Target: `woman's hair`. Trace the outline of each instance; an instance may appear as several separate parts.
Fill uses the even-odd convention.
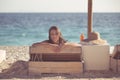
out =
[[[55,30],[60,33],[59,40],[59,45],[62,44],[66,43],[66,41],[63,37],[60,31],[57,26],[51,26],[49,30],[49,41],[48,39],[49,43],[54,43],[51,38],[50,34],[51,30]]]

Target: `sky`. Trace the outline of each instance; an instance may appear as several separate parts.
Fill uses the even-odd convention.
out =
[[[87,12],[88,2],[88,0],[0,0],[0,13],[3,12]],[[93,12],[120,12],[120,0],[93,0]]]

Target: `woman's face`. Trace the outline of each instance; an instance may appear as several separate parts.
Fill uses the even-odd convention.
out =
[[[54,29],[50,31],[50,36],[53,42],[56,43],[58,42],[60,35],[60,34],[56,29],[55,31]]]

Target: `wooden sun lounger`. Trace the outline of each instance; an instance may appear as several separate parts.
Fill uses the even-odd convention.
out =
[[[120,44],[116,44],[118,45],[115,45],[115,47],[111,55],[110,56],[110,65],[112,70],[118,72],[120,72],[120,68],[119,70],[120,64]]]
[[[38,44],[40,45],[36,45],[30,46],[30,54],[29,69],[29,75],[34,74],[38,74],[36,75],[43,73],[82,73],[83,71],[83,63],[81,57],[81,53],[82,52],[81,48],[82,50],[81,46],[76,45],[66,44],[62,47],[60,51],[56,52],[56,50],[55,52],[56,46],[51,44],[52,45],[48,44]]]

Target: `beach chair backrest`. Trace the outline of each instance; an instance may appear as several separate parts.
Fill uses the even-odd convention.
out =
[[[56,52],[56,46],[52,45],[44,44],[39,44],[41,45],[34,46],[30,46],[30,61],[80,61],[81,59],[81,55],[82,51],[81,48],[82,50],[81,46],[66,45],[63,46],[60,50],[61,51]]]

